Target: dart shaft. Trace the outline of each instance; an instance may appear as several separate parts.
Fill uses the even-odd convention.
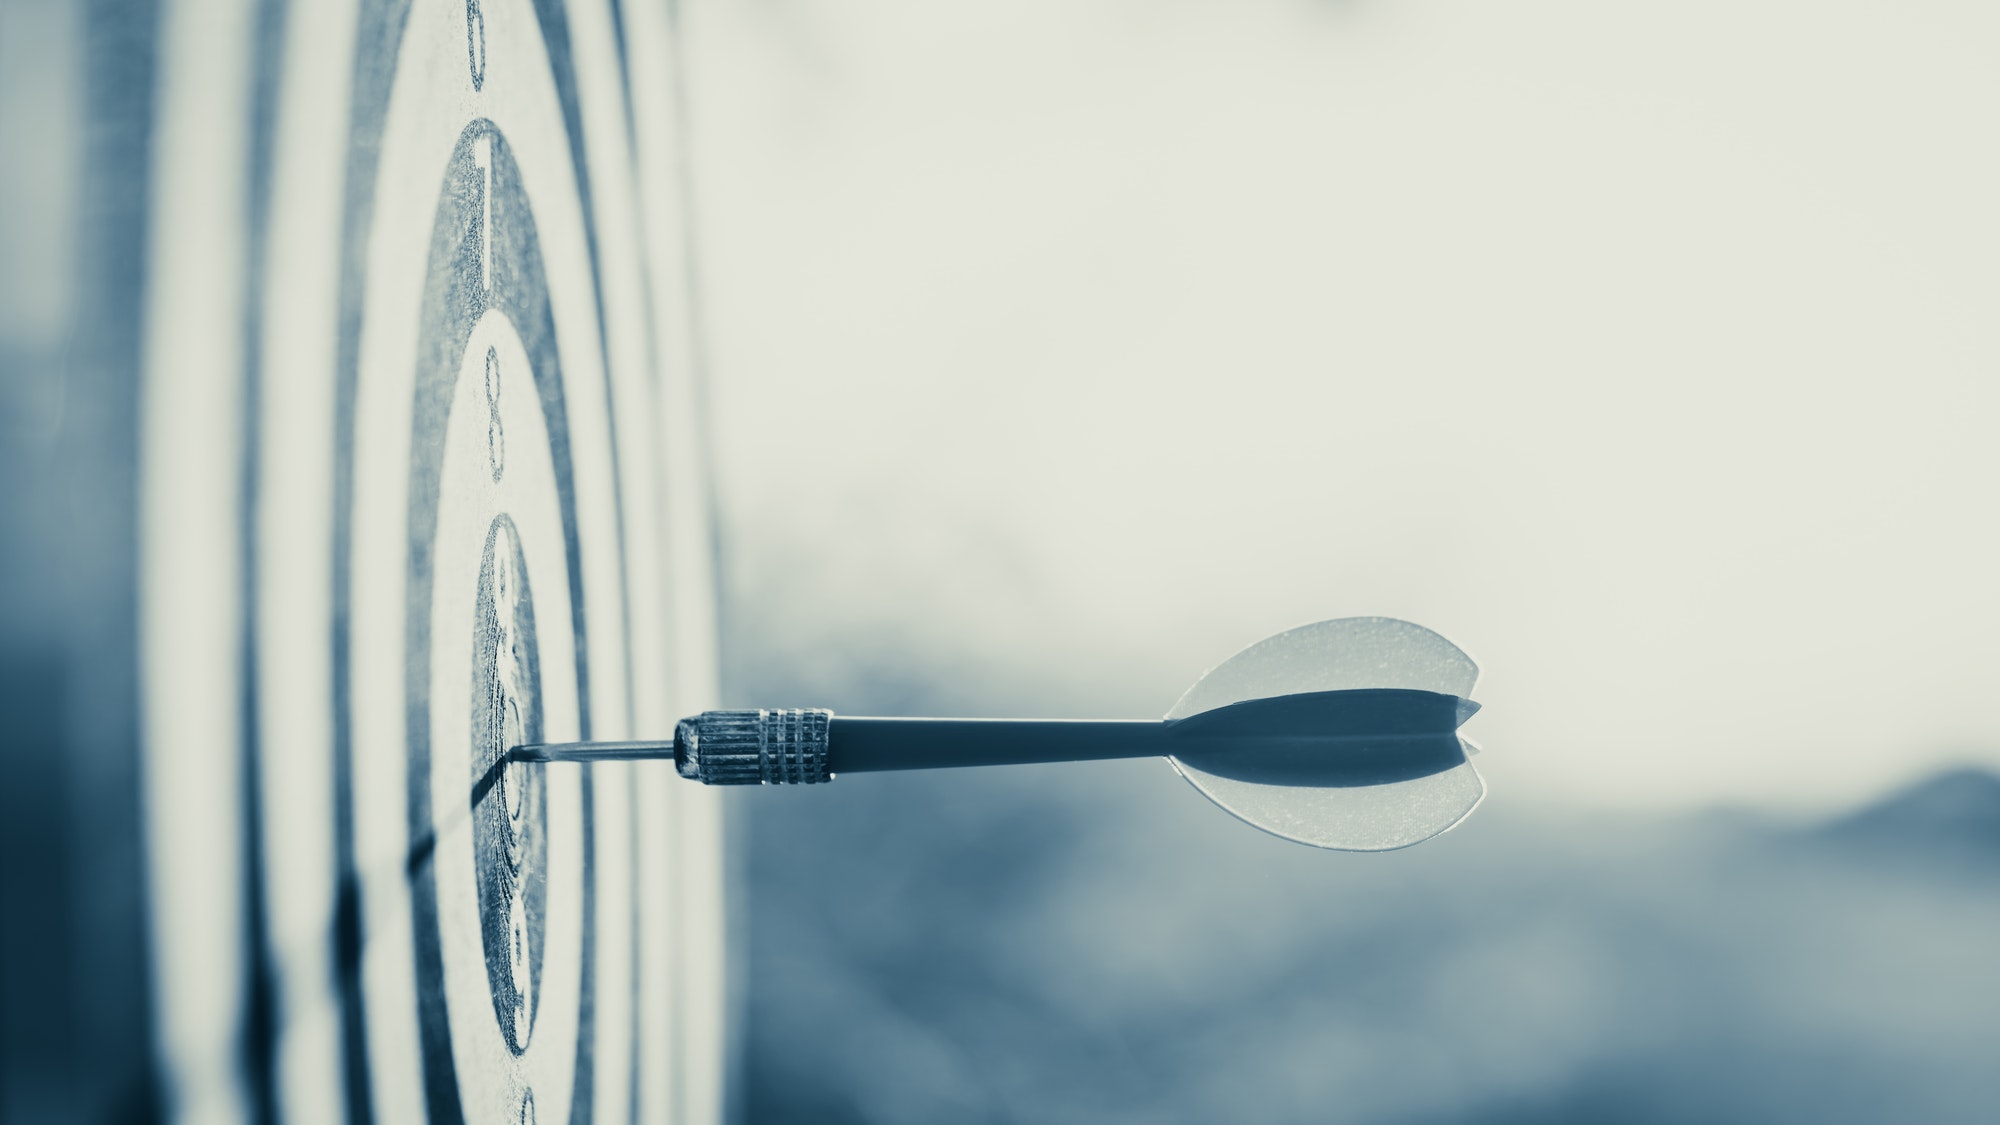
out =
[[[1166,723],[1154,720],[964,719],[855,717],[835,715],[831,720],[828,751],[830,773],[852,773],[971,766],[1026,764],[1164,756],[1171,753]]]

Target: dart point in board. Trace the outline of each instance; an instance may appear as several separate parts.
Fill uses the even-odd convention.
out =
[[[1457,731],[1480,707],[1469,698],[1479,670],[1468,654],[1429,629],[1393,618],[1367,617],[1319,621],[1259,641],[1203,675],[1161,720],[1045,720],[843,716],[824,709],[716,710],[681,719],[671,740],[532,744],[512,748],[511,760],[544,763],[672,759],[681,777],[709,784],[815,784],[845,773],[1163,757],[1216,804],[1255,827],[1293,841],[1339,850],[1384,851],[1420,843],[1460,823],[1484,797],[1484,784],[1468,759],[1479,749]]]

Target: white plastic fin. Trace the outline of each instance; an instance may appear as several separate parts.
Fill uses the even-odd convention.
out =
[[[1295,628],[1255,643],[1208,672],[1185,693],[1165,718],[1178,719],[1238,702],[1302,692],[1372,688],[1409,688],[1470,697],[1478,676],[1477,663],[1448,640],[1426,628],[1393,618],[1362,617],[1330,620]],[[1170,758],[1176,769],[1213,802],[1251,825],[1284,838],[1324,848],[1382,852],[1423,842],[1461,822],[1484,797],[1484,782],[1469,762],[1434,775],[1365,788],[1274,785],[1235,779],[1203,769],[1200,755]],[[1460,740],[1468,756],[1478,748]]]
[[[1469,698],[1480,673],[1476,661],[1446,638],[1417,624],[1387,617],[1358,617],[1329,620],[1297,627],[1256,642],[1207,672],[1186,692],[1165,717],[1174,720],[1237,702],[1300,692],[1370,688],[1401,688],[1432,691]]]

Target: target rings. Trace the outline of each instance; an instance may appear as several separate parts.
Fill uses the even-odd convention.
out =
[[[172,6],[163,63],[147,369],[147,655],[150,895],[166,1096],[184,1115],[212,1120],[711,1121],[719,1118],[723,1004],[718,824],[712,798],[674,791],[670,771],[507,766],[503,754],[520,741],[629,737],[707,704],[713,677],[706,521],[687,346],[668,9],[599,0],[281,0],[269,5]]]
[[[374,246],[363,281],[354,398],[350,677],[357,856],[409,854],[397,881],[370,880],[365,909],[408,924],[408,956],[390,940],[364,960],[370,1060],[379,1076],[378,1105],[400,1088],[433,1120],[569,1120],[581,1071],[593,1065],[594,869],[590,776],[503,763],[507,747],[533,737],[589,737],[594,708],[625,709],[617,665],[603,666],[593,692],[591,642],[624,651],[622,589],[616,488],[589,234],[566,149],[545,143],[567,134],[549,67],[512,37],[490,36],[486,9],[472,4],[460,20],[434,6],[412,10],[385,116],[373,209]],[[544,145],[522,153],[501,121]]]

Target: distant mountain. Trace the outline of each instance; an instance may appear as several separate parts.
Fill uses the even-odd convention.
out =
[[[2000,775],[1970,766],[1936,775],[1817,828],[1810,835],[1843,848],[1860,849],[1886,860],[1924,860],[1961,865],[1989,865],[2000,876]]]

